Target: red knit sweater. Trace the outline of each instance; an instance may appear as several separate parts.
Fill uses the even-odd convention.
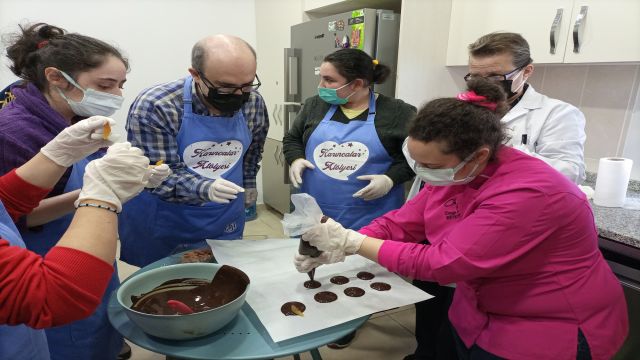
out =
[[[99,304],[113,272],[113,266],[94,256],[78,250],[59,246],[53,247],[44,258],[33,252],[17,246],[10,246],[7,240],[0,239],[0,315],[0,324],[14,325],[23,324],[35,328],[46,328],[64,324],[90,316]],[[0,199],[14,221],[33,210],[50,190],[37,187],[21,179],[14,170],[0,178]]]

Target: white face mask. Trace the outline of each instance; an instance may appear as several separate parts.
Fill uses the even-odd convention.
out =
[[[120,109],[124,100],[123,96],[120,96],[98,91],[90,88],[84,89],[75,82],[69,75],[62,71],[60,71],[67,81],[83,92],[83,96],[82,100],[78,102],[68,98],[64,94],[59,88],[57,89],[59,93],[67,102],[75,114],[79,116],[88,117],[97,115],[104,116],[110,116]]]
[[[414,171],[418,177],[426,183],[435,186],[443,186],[465,184],[470,182],[476,177],[475,172],[479,165],[477,162],[472,171],[464,179],[455,180],[455,174],[471,160],[475,154],[475,151],[454,168],[438,169],[431,169],[420,165],[416,162],[414,169]]]

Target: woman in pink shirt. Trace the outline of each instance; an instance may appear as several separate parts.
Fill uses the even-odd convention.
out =
[[[626,305],[621,286],[600,253],[597,244],[597,232],[589,202],[579,189],[561,174],[540,160],[503,145],[505,135],[500,120],[506,108],[504,93],[495,85],[480,79],[468,82],[469,90],[455,97],[432,100],[420,110],[410,128],[408,146],[412,158],[416,160],[416,172],[428,185],[413,199],[397,210],[391,211],[357,232],[345,229],[331,219],[311,230],[302,237],[326,253],[315,259],[297,255],[295,262],[299,271],[306,272],[312,268],[340,257],[336,253],[362,255],[401,275],[447,284],[456,283],[457,287],[449,315],[457,340],[459,357],[465,359],[607,359],[612,357],[623,343],[628,330]],[[427,238],[429,245],[419,244]]]

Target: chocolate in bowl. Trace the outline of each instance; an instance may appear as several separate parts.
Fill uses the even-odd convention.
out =
[[[162,266],[142,270],[137,272],[121,284],[116,293],[117,302],[123,309],[127,317],[138,327],[147,334],[164,339],[175,340],[182,340],[193,339],[208,335],[224,327],[232,321],[241,311],[251,284],[246,285],[245,291],[236,298],[221,306],[211,309],[186,315],[169,315],[151,314],[130,309],[132,305],[131,296],[140,297],[140,295],[150,293],[161,284],[176,280],[191,278],[203,280],[211,280],[214,276],[223,266],[215,263],[190,263]],[[240,269],[234,269],[245,279],[248,283],[248,278]],[[177,301],[171,301],[173,305]],[[182,309],[181,305],[176,308]],[[158,304],[162,303],[158,299]]]
[[[183,315],[168,305],[168,300],[178,300],[187,306],[195,313],[214,309],[224,305],[234,300],[244,293],[249,283],[247,275],[234,267],[223,265],[216,273],[212,281],[194,278],[182,278],[165,281],[148,292],[138,295],[131,295],[131,309],[141,312],[154,315]]]

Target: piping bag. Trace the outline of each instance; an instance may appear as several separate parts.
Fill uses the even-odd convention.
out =
[[[284,233],[290,237],[300,236],[315,226],[321,223],[326,222],[328,218],[322,214],[322,211],[313,197],[306,193],[291,194],[291,201],[296,209],[291,213],[284,215],[282,222]],[[301,255],[306,255],[314,258],[319,256],[323,252],[301,238],[300,241],[298,251]],[[308,272],[310,280],[314,280],[315,268]]]

